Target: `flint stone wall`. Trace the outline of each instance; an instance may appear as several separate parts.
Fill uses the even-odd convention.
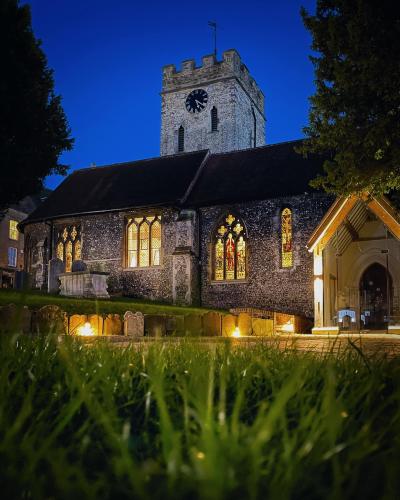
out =
[[[253,307],[285,312],[313,317],[313,258],[306,248],[306,242],[332,202],[332,198],[323,194],[305,194],[300,196],[295,196],[264,201],[204,208],[200,209],[201,247],[201,302],[203,306],[227,309],[235,307]],[[247,279],[242,282],[219,283],[212,280],[212,237],[218,224],[228,212],[241,217],[246,226],[248,238],[247,248],[248,254]],[[288,269],[281,267],[281,210],[286,207],[291,208],[293,215],[293,244],[294,266]]]

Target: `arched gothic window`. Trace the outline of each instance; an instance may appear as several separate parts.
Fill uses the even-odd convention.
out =
[[[132,268],[155,266],[161,265],[161,216],[147,216],[145,217],[136,217],[128,220],[127,227],[127,267]]]
[[[211,110],[211,131],[214,132],[218,131],[218,112],[216,107],[214,106]]]
[[[178,152],[183,152],[184,150],[184,127],[181,125],[178,130]]]
[[[292,238],[293,234],[292,225],[292,211],[288,208],[284,208],[281,213],[281,266],[284,268],[288,268],[293,266],[293,245]]]
[[[81,260],[82,256],[81,253],[82,249],[81,238],[81,229],[79,225],[71,225],[60,227],[57,232],[56,247],[56,256],[65,263],[65,272],[71,272],[72,268],[72,263],[77,260]]]
[[[228,214],[219,225],[214,235],[213,244],[213,279],[216,281],[223,281],[242,280],[247,277],[247,238],[246,231],[242,223],[241,219],[230,214]]]

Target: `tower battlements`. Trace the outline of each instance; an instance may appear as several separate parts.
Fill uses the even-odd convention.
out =
[[[258,108],[261,113],[264,113],[264,95],[244,63],[243,63],[239,54],[235,49],[230,49],[223,52],[221,61],[216,60],[214,54],[208,55],[202,57],[202,65],[197,67],[194,59],[184,60],[181,64],[181,68],[177,69],[173,64],[163,66],[162,94],[166,93],[173,92],[179,89],[191,88],[202,84],[232,78],[236,78],[240,83]]]

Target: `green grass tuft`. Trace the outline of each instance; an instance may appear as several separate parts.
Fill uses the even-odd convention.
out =
[[[59,344],[54,337],[3,337],[0,342],[0,488],[3,498],[63,498],[233,499],[398,498],[400,492],[398,471],[400,451],[400,362],[371,359],[368,365],[355,351],[337,358],[283,352],[261,345],[252,348],[232,347],[228,343],[213,347],[189,343],[134,346],[125,349],[104,345],[85,347],[79,342],[68,339]]]

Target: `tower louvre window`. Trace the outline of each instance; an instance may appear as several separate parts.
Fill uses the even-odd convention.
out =
[[[183,152],[184,150],[184,129],[182,125],[181,125],[178,130],[178,152]]]
[[[216,107],[214,106],[211,110],[211,131],[214,132],[218,131],[218,112]]]

